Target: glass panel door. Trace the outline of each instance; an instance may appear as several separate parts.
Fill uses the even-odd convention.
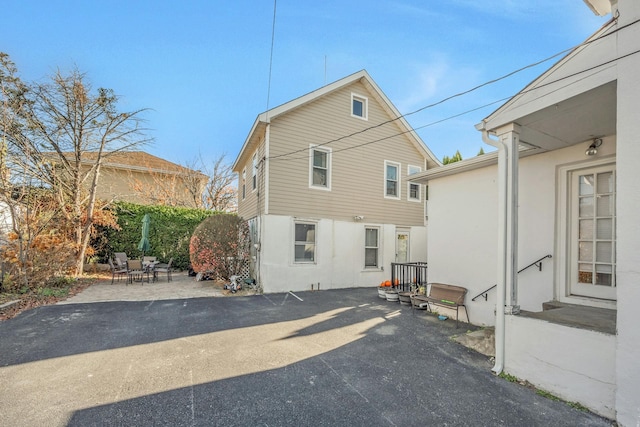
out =
[[[588,170],[576,171],[572,173],[572,234],[570,242],[572,246],[570,290],[571,295],[590,297],[613,300],[617,299],[615,289],[616,285],[615,274],[616,261],[615,248],[615,223],[616,219],[615,208],[615,170],[612,165]]]
[[[409,232],[396,232],[396,263],[405,263],[409,262]]]

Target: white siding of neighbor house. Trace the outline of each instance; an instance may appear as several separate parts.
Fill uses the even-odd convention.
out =
[[[424,200],[420,203],[407,201],[407,165],[418,165],[424,170],[425,155],[414,146],[398,126],[396,121],[325,146],[331,149],[331,191],[309,188],[309,146],[324,144],[334,139],[357,132],[390,119],[378,101],[360,81],[317,99],[310,103],[273,119],[270,126],[269,195],[269,214],[307,216],[350,221],[355,216],[364,216],[365,222],[411,226],[424,224]],[[384,198],[384,160],[400,163],[400,201]],[[368,97],[368,121],[351,115],[351,93]],[[297,150],[304,150],[283,158],[277,157]],[[340,151],[361,144],[367,144],[358,148]],[[379,139],[385,139],[379,142],[371,142]]]
[[[470,320],[477,325],[493,325],[495,320],[496,290],[489,291],[487,302],[481,297],[474,302],[470,299],[496,283],[497,271],[497,219],[498,215],[497,190],[497,165],[436,179],[429,181],[428,230],[428,247],[429,281],[459,285],[468,289],[467,300]],[[554,299],[555,264],[564,261],[561,254],[556,254],[556,168],[561,165],[578,164],[591,160],[584,155],[590,141],[578,145],[521,159],[519,166],[519,269],[550,253],[554,258],[543,261],[542,272],[534,266],[518,275],[518,302],[523,310],[541,311],[541,303]],[[598,158],[615,155],[615,137],[606,137],[598,153]]]
[[[260,277],[265,293],[311,290],[311,284],[317,290],[319,282],[321,290],[356,287],[373,287],[390,278],[390,263],[395,260],[395,250],[396,226],[392,224],[385,224],[366,222],[341,221],[314,217],[295,217],[282,215],[265,215],[263,219]],[[294,234],[294,224],[296,220],[316,222],[316,262],[312,264],[297,264],[293,262]],[[382,269],[364,269],[365,241],[365,227],[379,227],[379,259]],[[426,228],[422,226],[410,227],[410,252],[413,260],[424,260],[426,256]]]
[[[617,86],[617,125],[618,143],[617,174],[618,178],[617,199],[618,218],[617,229],[617,278],[618,306],[617,319],[618,337],[616,350],[617,390],[616,401],[617,421],[624,426],[640,425],[640,365],[639,361],[640,347],[640,327],[638,327],[638,310],[640,302],[640,224],[638,217],[640,210],[640,146],[639,142],[640,128],[639,111],[640,87],[638,73],[640,66],[640,55],[636,54],[616,63],[618,77]],[[636,24],[619,33],[618,40],[617,54],[621,56],[637,50],[640,38],[640,27]],[[629,24],[640,17],[640,3],[636,0],[618,0],[620,11],[619,26]]]

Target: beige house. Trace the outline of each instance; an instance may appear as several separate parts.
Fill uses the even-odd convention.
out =
[[[143,204],[154,204],[195,207],[200,206],[203,189],[207,182],[208,177],[200,172],[193,170],[141,151],[124,151],[110,153],[104,157],[101,169],[97,195],[98,199],[124,201]],[[83,154],[84,162],[90,165],[95,157],[95,153],[88,152]]]
[[[365,70],[360,71],[263,113],[257,117],[233,166],[238,176],[238,214],[250,222],[254,242],[253,273],[266,292],[353,287],[376,285],[389,277],[390,262],[424,261],[426,257],[425,187],[408,181],[406,177],[440,164]]]

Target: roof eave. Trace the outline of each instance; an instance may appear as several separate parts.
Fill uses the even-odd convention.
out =
[[[409,178],[409,181],[421,184],[426,184],[431,180],[467,172],[497,164],[498,160],[498,151],[494,151],[486,154],[481,155],[468,159],[448,164],[441,167],[418,173]],[[520,147],[519,158],[527,157],[545,151],[538,148],[524,147]]]

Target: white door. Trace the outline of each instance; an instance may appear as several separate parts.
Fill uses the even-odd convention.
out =
[[[409,262],[409,232],[403,231],[397,231],[396,234],[396,258],[395,262],[400,263],[405,263]]]
[[[609,300],[616,300],[616,238],[615,234],[616,224],[616,177],[614,164],[573,171],[570,175],[571,212],[570,219],[570,237],[569,241],[571,254],[569,258],[569,294]]]

